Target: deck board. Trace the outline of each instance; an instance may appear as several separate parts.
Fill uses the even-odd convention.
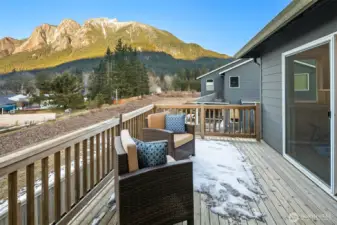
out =
[[[265,168],[264,170],[260,167],[259,173],[263,173],[272,184],[281,194],[291,206],[294,212],[300,213],[302,215],[314,215],[313,211],[310,210],[303,202],[299,201],[297,197],[293,191],[289,188],[283,188],[288,186],[273,169]],[[256,165],[262,166],[261,165],[257,155],[255,159],[253,155],[250,160]],[[307,219],[306,224],[315,224],[313,220],[308,220]],[[316,224],[323,224],[319,220],[318,223],[316,221]],[[253,152],[247,152],[249,154]]]
[[[264,221],[254,220],[244,220],[238,221],[232,218],[222,218],[210,212],[204,200],[205,196],[203,194],[195,193],[194,194],[195,225],[266,225],[277,225],[281,224],[288,225],[292,224],[307,225],[337,224],[337,201],[323,191],[287,161],[277,152],[263,142],[257,142],[252,139],[248,139],[224,137],[207,137],[207,139],[219,140],[228,142],[235,146],[250,162],[253,166],[253,172],[260,186],[261,192],[263,193],[262,198],[249,204],[252,211],[259,211],[265,215]],[[290,213],[296,213],[300,219],[294,223],[288,219]],[[116,225],[116,213],[108,224]],[[328,217],[321,217],[326,214]]]
[[[337,203],[333,198],[329,196],[322,190],[306,177],[292,165],[283,158],[277,153],[271,149],[265,144],[254,144],[258,147],[254,148],[256,156],[259,156],[259,160],[265,164],[264,171],[273,171],[280,176],[278,176],[279,182],[281,186],[285,187],[284,189],[291,193],[292,192],[294,197],[298,203],[302,206],[301,209],[305,208],[308,212],[303,215],[300,211],[295,211],[299,215],[311,217],[321,216],[328,213],[330,218],[324,218],[322,219],[318,218],[315,224],[335,224],[330,222],[334,221],[333,220],[337,221],[335,216],[336,210],[330,206],[333,201],[335,205]],[[263,148],[259,147],[259,145],[263,145]],[[307,224],[309,219],[306,219]],[[270,151],[267,151],[268,147]],[[311,219],[315,221],[315,218]]]

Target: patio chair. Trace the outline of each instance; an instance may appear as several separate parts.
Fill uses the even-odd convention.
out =
[[[146,122],[146,128],[143,129],[143,140],[146,141],[168,140],[168,155],[172,156],[175,160],[188,159],[191,155],[195,156],[195,126],[190,124],[185,124],[186,133],[180,134],[175,134],[171,131],[165,129],[165,115],[169,112],[165,112],[161,113],[157,113],[148,115]]]
[[[193,181],[192,162],[188,160],[175,161],[172,157],[167,156],[168,162],[164,165],[139,169],[138,166],[136,144],[130,136],[128,130],[123,130],[120,137],[115,137],[115,184],[116,204],[118,220],[118,225],[160,225],[173,224],[185,221],[190,225],[194,225],[193,190]]]

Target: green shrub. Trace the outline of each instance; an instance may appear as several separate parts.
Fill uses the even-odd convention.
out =
[[[100,107],[105,103],[103,94],[100,93],[96,95],[95,100],[96,103],[98,107]]]

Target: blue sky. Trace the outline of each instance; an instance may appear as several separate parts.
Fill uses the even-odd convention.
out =
[[[11,0],[1,2],[0,25],[0,37],[9,36],[16,38],[24,38],[29,36],[35,27],[43,23],[47,23],[57,25],[65,18],[71,18],[82,24],[86,20],[90,18],[105,17],[116,18],[120,21],[136,21],[152,25],[158,28],[166,30],[172,33],[184,41],[197,43],[204,47],[215,51],[232,55],[238,50],[288,4],[291,0],[165,0],[160,1],[156,0],[66,0]]]

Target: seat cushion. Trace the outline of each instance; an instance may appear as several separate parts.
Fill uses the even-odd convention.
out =
[[[167,114],[165,117],[165,129],[168,130],[169,130],[175,133],[184,133],[186,132],[185,127],[185,114]]]
[[[188,133],[183,133],[185,134],[174,134],[174,147],[176,148],[181,146],[193,140],[193,138],[194,138],[192,134]]]
[[[148,128],[161,129],[165,129],[165,115],[169,113],[167,112],[163,112],[161,113],[157,113],[148,115]]]
[[[137,139],[133,139],[136,144],[137,149],[138,157],[139,168],[143,168],[155,166],[162,165],[167,163],[167,157],[166,157],[168,150],[168,142],[166,141],[162,141],[144,142]]]
[[[128,130],[122,130],[121,133],[120,138],[121,136],[121,141],[123,148],[127,154],[128,158],[128,164],[129,172],[131,172],[135,171],[139,169],[137,152],[136,143],[135,143],[130,135]]]

